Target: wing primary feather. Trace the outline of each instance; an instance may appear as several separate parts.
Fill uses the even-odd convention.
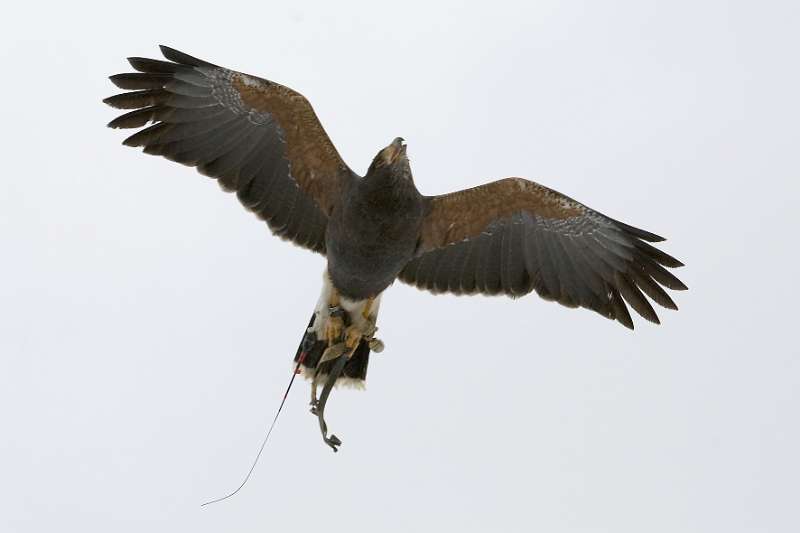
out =
[[[233,120],[238,117],[223,107],[219,106],[213,107],[193,109],[167,108],[155,117],[164,122],[175,124],[216,120],[218,123]]]
[[[235,144],[243,137],[251,132],[254,127],[241,124],[236,121],[232,121],[231,123],[215,131],[202,142],[195,142],[194,146],[188,147],[180,155],[189,160],[195,160],[200,163],[212,161],[230,151]]]
[[[193,123],[184,123],[174,125],[161,136],[158,143],[146,146],[146,153],[163,156],[175,161],[187,164],[194,160],[198,160],[201,155],[189,157],[189,152],[214,148],[213,139],[225,139],[226,135],[233,134],[240,125],[234,120],[230,119],[222,122],[212,120]]]
[[[187,84],[203,88],[213,88],[214,84],[214,81],[204,74],[193,69],[186,70],[180,70],[171,75],[172,79],[178,80]]]
[[[658,235],[641,229],[624,223],[615,219],[605,216],[607,218],[626,232],[646,241],[653,242],[661,242],[666,240],[666,239]]]
[[[641,292],[625,273],[619,273],[617,276],[617,285],[622,296],[634,309],[639,314],[646,319],[657,324],[661,324],[659,318],[650,304]]]
[[[164,85],[164,89],[170,93],[183,96],[205,98],[213,94],[213,87],[206,85],[197,85],[174,79],[173,79]]]
[[[614,288],[609,288],[611,299],[611,303],[614,310],[614,315],[617,321],[626,327],[632,330],[634,329],[634,324],[626,306],[618,290]]]
[[[148,89],[123,93],[104,98],[103,102],[112,107],[119,109],[136,109],[165,103],[170,96],[167,92],[160,88],[158,89]]]
[[[667,267],[674,268],[684,267],[683,263],[670,255],[647,243],[642,241],[639,241],[635,244],[637,248],[660,264]]]
[[[129,57],[127,59],[132,68],[139,72],[154,73],[164,73],[171,74],[176,72],[182,67],[175,63],[168,62],[140,57]]]
[[[173,126],[162,123],[157,123],[139,131],[125,139],[122,144],[127,146],[136,147],[141,147],[157,143],[160,137]]]
[[[231,151],[205,164],[206,169],[209,174],[217,176],[221,186],[228,191],[232,191],[236,189],[240,170],[245,161],[252,155],[256,148],[260,143],[264,135],[263,131],[258,131],[257,134],[252,135],[241,142]]]
[[[159,105],[155,106],[151,106],[129,112],[118,117],[108,123],[108,127],[113,128],[136,128],[141,127],[153,120],[155,120],[158,112],[165,108],[162,106]]]
[[[163,122],[173,127],[160,140],[161,145],[171,145],[163,147],[169,151],[178,152],[186,146],[191,145],[196,145],[205,142],[206,137],[215,135],[221,131],[227,131],[231,128],[235,129],[239,124],[234,117],[228,116],[215,119],[202,119],[192,122],[181,122],[177,123]]]
[[[603,303],[600,299],[604,292],[604,288],[602,282],[585,262],[572,241],[570,235],[561,235],[558,241],[563,251],[563,260],[570,272],[574,286],[573,290],[577,296],[577,300],[580,305],[591,309],[595,309],[602,307]]]
[[[161,52],[165,58],[180,64],[196,67],[216,67],[216,65],[197,58],[164,45],[159,46]]]
[[[198,171],[202,174],[211,177],[218,178],[221,173],[225,168],[221,169],[218,165],[221,163],[228,166],[228,156],[235,158],[239,156],[246,147],[241,145],[249,139],[246,137],[252,133],[244,129],[232,131],[228,139],[222,141],[212,149],[203,153],[199,160]]]
[[[109,77],[110,81],[120,89],[129,90],[156,89],[162,88],[171,78],[172,74],[144,73],[120,73]]]
[[[644,271],[660,284],[672,290],[687,290],[687,286],[675,276],[660,265],[648,257],[641,254],[638,258],[638,262],[642,265]]]
[[[580,238],[569,235],[564,243],[565,247],[569,246],[571,250],[571,256],[574,262],[576,270],[583,280],[599,301],[607,301],[607,293],[603,277],[598,271],[606,265],[587,255],[584,244]]]
[[[634,245],[631,239],[618,231],[616,228],[606,227],[601,227],[592,233],[604,237],[601,239],[597,239],[600,244],[611,251],[616,255],[627,261],[632,259],[634,251]]]
[[[633,268],[630,273],[632,279],[643,292],[654,301],[663,307],[673,310],[679,309],[675,303],[662,287],[655,282],[652,278],[645,274],[638,268]]]
[[[606,242],[600,240],[595,235],[590,233],[585,240],[588,248],[599,258],[617,271],[625,271],[627,268],[627,260],[614,252],[613,249],[606,246]]]
[[[187,109],[193,109],[211,107],[220,107],[219,101],[209,93],[209,96],[189,96],[173,93],[168,93],[169,96],[166,102],[168,105],[176,108]]]
[[[614,275],[615,269],[607,262],[588,244],[586,236],[584,234],[579,241],[578,249],[582,256],[591,267],[594,272],[599,276],[604,283],[612,282],[614,279]],[[605,291],[605,285],[603,290]]]

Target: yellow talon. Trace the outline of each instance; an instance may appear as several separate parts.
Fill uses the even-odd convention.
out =
[[[367,320],[369,320],[370,316],[371,309],[374,302],[374,298],[369,298],[365,304],[362,311],[362,317]]]
[[[330,316],[326,321],[324,329],[325,338],[329,346],[337,343],[342,334],[344,327],[344,320],[340,317],[336,317]]]
[[[362,337],[362,332],[355,326],[350,326],[346,329],[344,339],[345,345],[348,350],[352,350],[357,347]]]

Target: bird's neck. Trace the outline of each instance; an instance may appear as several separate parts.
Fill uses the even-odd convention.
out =
[[[369,210],[384,212],[389,211],[402,211],[420,201],[421,196],[411,179],[405,177],[386,173],[386,175],[372,176],[363,180],[359,191],[360,203]]]
[[[373,197],[398,197],[418,195],[418,192],[411,177],[396,173],[391,173],[387,172],[371,176],[363,180],[362,187],[364,194]]]

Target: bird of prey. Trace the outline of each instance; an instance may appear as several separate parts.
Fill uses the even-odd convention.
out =
[[[298,371],[311,379],[314,403],[317,383],[326,383],[325,399],[332,383],[363,384],[370,353],[383,347],[374,335],[381,295],[396,279],[434,293],[504,295],[516,298],[535,291],[541,297],[569,307],[583,307],[634,329],[628,305],[648,321],[660,322],[648,298],[667,309],[678,309],[664,288],[683,291],[687,287],[667,269],[683,266],[681,262],[648,243],[665,239],[604,215],[567,196],[527,179],[512,177],[444,195],[421,195],[412,176],[405,141],[399,137],[377,153],[363,178],[351,170],[341,158],[306,98],[292,89],[272,81],[214,65],[163,45],[160,50],[167,61],[134,57],[127,59],[135,72],[110,76],[112,83],[127,91],[105,99],[106,104],[129,111],[108,123],[111,128],[142,128],[122,143],[191,167],[217,180],[224,191],[235,192],[240,202],[266,222],[275,235],[327,257],[322,292],[295,358]]]

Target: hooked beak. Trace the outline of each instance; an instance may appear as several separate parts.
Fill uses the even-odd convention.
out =
[[[393,164],[401,157],[405,157],[406,151],[406,145],[405,140],[401,137],[396,137],[391,144],[384,149],[384,159],[387,164]]]

